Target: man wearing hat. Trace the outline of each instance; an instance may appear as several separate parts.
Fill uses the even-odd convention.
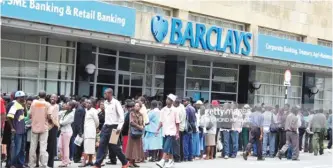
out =
[[[25,139],[24,137],[25,133],[25,123],[24,119],[25,113],[25,107],[24,109],[25,103],[25,93],[22,91],[17,91],[15,94],[15,98],[16,100],[9,110],[7,116],[11,130],[12,135],[14,138],[12,143],[11,156],[11,161],[10,165],[12,166],[19,167],[25,167],[24,165],[25,161],[24,163]]]
[[[174,166],[173,156],[175,152],[173,146],[176,142],[176,141],[179,137],[179,125],[180,121],[179,119],[179,115],[174,108],[172,104],[176,100],[176,96],[172,94],[168,94],[166,102],[166,106],[161,110],[160,117],[160,123],[158,128],[156,132],[157,135],[159,131],[163,126],[163,129],[164,142],[163,147],[163,155],[162,159],[158,162],[156,163],[160,168],[164,167],[169,168]],[[166,163],[167,159],[169,161]]]

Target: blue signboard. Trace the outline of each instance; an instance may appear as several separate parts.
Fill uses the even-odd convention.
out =
[[[161,16],[154,16],[151,21],[151,31],[154,37],[157,42],[162,42],[168,34],[170,35],[169,43],[171,44],[183,46],[185,45],[186,41],[189,41],[190,47],[195,48],[199,48],[199,45],[202,49],[207,50],[221,52],[225,52],[229,51],[233,54],[241,54],[247,56],[251,53],[251,45],[252,33],[247,32],[243,32],[236,30],[225,30],[224,28],[215,26],[207,27],[203,24],[197,23],[193,23],[189,21],[184,25],[181,19],[175,18],[171,18],[171,29],[169,33],[169,24],[167,20]],[[212,42],[211,38],[214,33],[217,36],[216,41]],[[225,38],[222,39],[223,33],[226,33]],[[183,32],[183,27],[185,27]]]
[[[257,56],[260,56],[275,59],[290,61],[309,64],[332,67],[332,48],[327,47],[323,46],[309,44],[301,42],[290,40],[283,39],[265,35],[260,34],[258,35],[257,52]]]
[[[135,31],[135,25],[136,11],[133,9],[119,6],[97,1],[64,1],[56,0],[50,1],[42,0],[44,1],[36,0],[2,0],[1,9],[1,16],[5,17],[31,21],[50,24],[88,30],[101,32],[127,36],[133,36]]]

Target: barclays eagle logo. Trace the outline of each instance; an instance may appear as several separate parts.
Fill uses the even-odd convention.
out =
[[[161,16],[154,16],[151,21],[151,31],[156,41],[161,42],[163,41],[166,36],[168,32],[168,21]]]

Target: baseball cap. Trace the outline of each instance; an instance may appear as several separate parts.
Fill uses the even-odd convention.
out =
[[[212,105],[215,106],[219,106],[221,104],[216,100],[212,100]]]
[[[25,95],[26,94],[22,91],[18,91],[16,92],[15,93],[15,98],[24,97]]]
[[[245,108],[247,109],[251,107],[247,104],[245,104],[244,107]]]
[[[197,100],[195,104],[200,105],[204,104],[203,103],[201,100]]]
[[[173,101],[175,101],[177,97],[173,94],[170,94],[166,97]]]

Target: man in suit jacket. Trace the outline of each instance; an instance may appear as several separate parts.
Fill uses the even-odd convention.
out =
[[[78,104],[77,105],[74,116],[74,121],[72,125],[73,133],[73,138],[75,139],[78,134],[81,138],[83,134],[84,123],[85,117],[85,102],[86,98],[82,98]],[[75,145],[74,154],[74,159],[73,157],[74,163],[79,163],[81,160],[81,158],[83,150],[83,145],[79,146]]]

